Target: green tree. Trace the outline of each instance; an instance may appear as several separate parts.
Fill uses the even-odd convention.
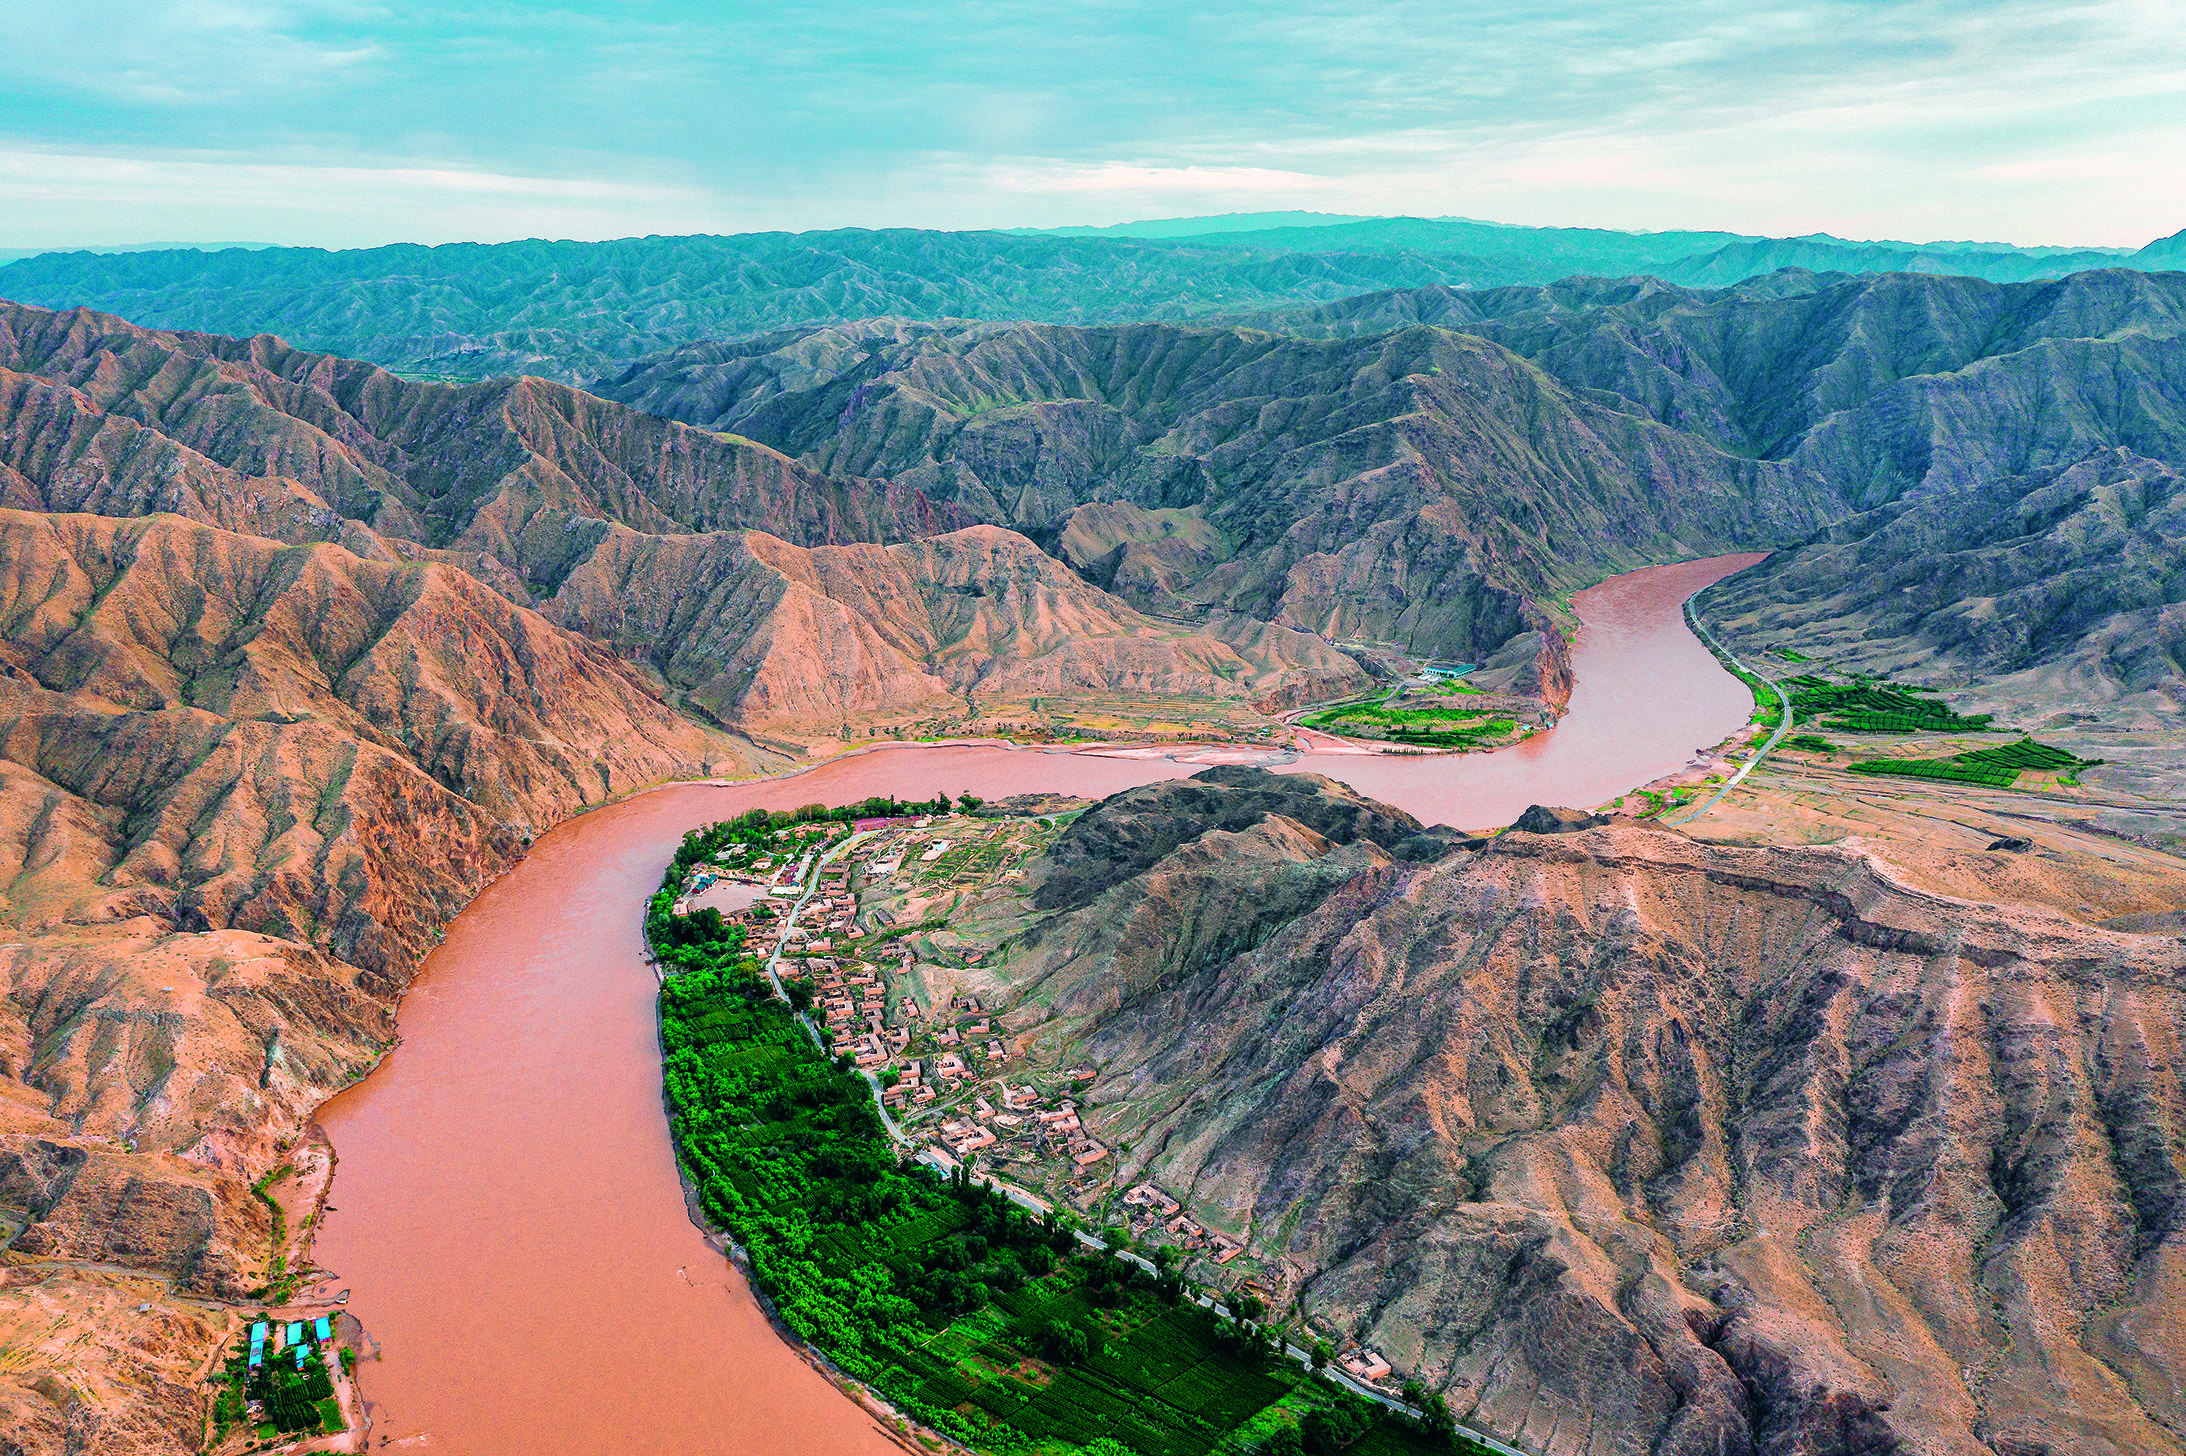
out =
[[[1376,1419],[1375,1407],[1370,1402],[1350,1397],[1340,1397],[1334,1405],[1307,1413],[1299,1427],[1303,1450],[1311,1456],[1326,1456],[1349,1447],[1366,1434]]]
[[[1090,1337],[1083,1327],[1058,1319],[1051,1319],[1043,1329],[1040,1342],[1043,1354],[1060,1364],[1080,1364],[1088,1357],[1091,1347]]]

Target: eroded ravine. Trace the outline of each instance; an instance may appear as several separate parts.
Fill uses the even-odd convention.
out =
[[[739,1279],[688,1220],[662,1111],[651,977],[640,958],[640,909],[674,843],[686,828],[752,807],[969,790],[990,798],[1038,790],[1096,796],[1198,769],[1199,763],[970,746],[935,746],[859,754],[780,781],[664,789],[578,818],[540,839],[525,861],[466,908],[419,976],[401,1010],[402,1045],[369,1077],[321,1111],[341,1161],[316,1260],[339,1273],[384,1357],[363,1371],[374,1414],[373,1447],[485,1454],[521,1450],[814,1453],[894,1450],[874,1422],[777,1338]],[[1674,769],[1743,722],[1750,700],[1683,626],[1679,604],[1696,589],[1758,558],[1741,556],[1638,571],[1582,594],[1571,709],[1554,732],[1502,753],[1456,757],[1306,756],[1293,766],[1328,774],[1429,821],[1476,827],[1506,822],[1532,802],[1593,804]]]

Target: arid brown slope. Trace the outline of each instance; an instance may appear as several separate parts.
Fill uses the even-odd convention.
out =
[[[2186,944],[2085,928],[2044,909],[1983,905],[1919,890],[1861,848],[1727,848],[1627,825],[1552,836],[1515,832],[1423,865],[1397,859],[1369,837],[1342,847],[1279,813],[1235,831],[1214,828],[1036,932],[1000,974],[1019,1029],[1042,1026],[1100,1065],[1087,1117],[1125,1156],[1118,1186],[1143,1172],[1282,1268],[1310,1318],[1380,1348],[1485,1428],[1550,1453],[2175,1452],[2186,1448],[2186,1100],[2177,1030],[2186,1014]]]
[[[1971,694],[1964,700],[2034,727],[2091,720],[2177,738],[2186,709],[2186,577],[2178,570],[2186,529],[2186,477],[2180,469],[2121,449],[2095,453],[2069,466],[2001,477],[1960,495],[1923,497],[1861,514],[1707,594],[1705,610],[1711,626],[1743,649],[1790,649],[1831,666],[1932,683]]]
[[[646,657],[711,717],[805,738],[835,734],[847,720],[917,718],[998,674],[990,698],[1085,689],[1119,697],[1225,696],[1242,702],[1357,685],[1357,666],[1299,630],[1217,617],[1196,633],[1158,627],[1013,535],[970,550],[950,534],[974,518],[911,484],[823,475],[753,442],[657,418],[560,385],[526,378],[459,387],[408,382],[368,365],[298,351],[269,336],[243,340],[139,329],[103,315],[0,306],[0,499],[21,509],[138,516],[158,511],[285,541],[335,541],[370,559],[455,565],[521,605],[549,604],[557,620]],[[805,557],[799,549],[930,540],[943,544]]]
[[[1355,690],[1369,681],[1355,663],[1315,637],[1254,620],[1234,618],[1197,633],[1153,622],[1080,578],[1017,533],[987,525],[904,544],[798,548],[763,534],[668,537],[610,534],[568,576],[546,610],[559,621],[594,635],[658,644],[657,658],[670,679],[689,687],[691,701],[722,717],[776,731],[909,716],[951,707],[967,693],[992,703],[1084,692],[1246,700],[1309,684],[1322,694]]]
[[[797,337],[690,345],[600,386],[616,399],[770,442],[815,470],[896,479],[977,518],[1022,529],[1039,541],[1099,541],[1102,577],[1140,606],[1165,613],[1233,612],[1301,627],[1326,637],[1397,641],[1414,653],[1479,661],[1515,636],[1544,627],[1556,597],[1627,564],[1802,537],[1843,513],[1842,501],[1692,436],[1577,395],[1496,344],[1421,327],[1374,338],[1313,342],[1254,331],[1171,326],[917,325],[878,319]]]
[[[283,546],[166,516],[139,520],[0,511],[0,911],[9,940],[0,952],[0,1205],[13,1250],[0,1323],[21,1324],[41,1309],[109,1322],[60,1369],[42,1365],[33,1346],[0,1377],[0,1416],[17,1450],[194,1450],[202,1401],[188,1374],[237,1301],[266,1280],[270,1219],[247,1185],[281,1161],[319,1102],[365,1071],[392,1040],[394,1001],[444,924],[539,831],[592,803],[663,778],[736,764],[740,748],[669,711],[629,666],[450,568],[366,562],[333,545]],[[116,1279],[139,1296],[108,1299]]]
[[[1679,288],[1644,279],[1572,279],[1546,288],[1432,289],[1349,300],[1269,322],[1316,332],[1375,334],[1428,322],[1493,338],[1564,382],[1836,493],[1860,511],[1709,594],[1714,618],[1745,641],[1948,687],[1985,686],[1988,707],[2098,713],[2121,726],[2176,728],[2186,680],[2174,647],[2186,584],[2175,568],[2181,531],[2178,483],[2186,457],[2186,274],[2110,270],[2005,286],[1966,278],[1899,275],[1854,279],[1787,274],[1722,291]]]
[[[298,350],[270,336],[241,339],[144,329],[85,309],[61,313],[0,304],[0,435],[20,508],[133,515],[161,509],[286,540],[338,539],[353,520],[392,540],[470,555],[487,551],[521,572],[523,534],[540,509],[654,532],[761,529],[801,543],[904,538],[964,523],[886,485],[821,478],[761,446],[648,416],[539,379],[507,379],[461,387],[406,381],[371,365]]]

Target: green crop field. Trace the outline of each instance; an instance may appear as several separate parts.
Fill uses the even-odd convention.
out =
[[[1293,1411],[1341,1412],[1364,1435],[1348,1449],[1391,1456],[1460,1450],[1447,1411],[1432,1397],[1418,1422],[1362,1401],[1272,1353],[1269,1331],[1225,1321],[1186,1298],[1187,1285],[1172,1269],[1155,1276],[1107,1251],[1086,1251],[1053,1214],[1038,1220],[987,1187],[897,1161],[863,1079],[820,1051],[742,949],[742,930],[673,915],[674,889],[687,865],[717,847],[723,832],[691,835],[649,909],[647,933],[672,973],[659,993],[664,1082],[679,1155],[709,1218],[743,1245],[758,1284],[789,1328],[919,1422],[984,1451],[1066,1456],[1106,1437],[1139,1456],[1203,1456],[1248,1422],[1294,1420]]]
[[[1941,703],[1920,695],[1925,690],[1873,680],[1840,685],[1810,674],[1786,679],[1782,685],[1790,693],[1793,710],[1801,720],[1825,719],[1819,726],[1834,731],[1853,733],[1987,732],[1991,715],[1962,716]]]
[[[2096,766],[2102,760],[2083,760],[2064,750],[2026,738],[2015,743],[1967,752],[1942,759],[1888,759],[1856,762],[1848,766],[1852,772],[1881,776],[1908,777],[2007,788],[2014,787],[2021,772],[2050,771]]]
[[[1429,747],[1467,747],[1503,739],[1517,726],[1512,719],[1493,717],[1491,709],[1443,707],[1413,708],[1389,708],[1377,702],[1346,705],[1312,714],[1300,720],[1302,725],[1332,732],[1376,737],[1407,745]]]

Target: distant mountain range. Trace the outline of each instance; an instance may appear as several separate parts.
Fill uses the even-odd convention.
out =
[[[1722,232],[1631,233],[1592,229],[1514,227],[1459,219],[1352,218],[1276,213],[1037,233],[892,230],[391,247],[344,251],[290,248],[47,254],[0,266],[0,297],[56,308],[91,306],[149,325],[244,336],[262,332],[412,374],[469,378],[528,373],[580,384],[677,344],[878,317],[1084,323],[1205,320],[1266,313],[1383,290],[1541,285],[1572,277],[1649,277],[1691,286],[1728,286],[1790,268],[1825,274],[1916,272],[2015,282],[2107,266],[2154,272],[2186,266],[2186,232],[2136,250],[2016,248],[1974,243],[1858,243],[1825,236],[1772,240]]]

